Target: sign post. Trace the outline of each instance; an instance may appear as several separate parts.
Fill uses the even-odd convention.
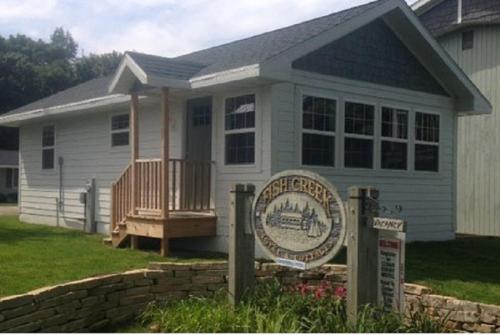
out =
[[[251,230],[251,213],[252,205],[255,189],[254,185],[243,185],[239,184],[233,186],[230,193],[229,226],[229,258],[228,267],[229,281],[228,285],[229,297],[230,302],[234,305],[239,303],[246,290],[254,284],[255,278],[255,267],[254,263],[255,251],[255,242],[253,234]]]
[[[347,307],[348,319],[351,324],[356,324],[359,308],[364,305],[369,304],[373,306],[377,306],[377,259],[375,255],[377,254],[378,231],[372,227],[373,218],[376,212],[376,200],[378,196],[378,191],[372,188],[351,187],[349,190],[349,197],[347,207],[348,212],[347,245]]]

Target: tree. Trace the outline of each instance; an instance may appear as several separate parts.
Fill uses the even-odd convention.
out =
[[[116,52],[102,55],[91,54],[87,56],[77,57],[78,45],[69,32],[60,27],[55,29],[48,42],[41,40],[35,40],[20,34],[6,38],[0,37],[0,93],[0,114],[4,113],[39,99],[55,93],[85,81],[112,73],[118,65],[122,55]],[[0,127],[0,149],[13,150],[18,148],[18,133],[16,129]]]

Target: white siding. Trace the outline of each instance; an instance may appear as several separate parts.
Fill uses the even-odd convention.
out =
[[[20,130],[20,217],[25,222],[65,226],[82,229],[85,209],[79,200],[79,193],[83,192],[86,181],[92,177],[96,178],[97,200],[96,218],[99,232],[108,233],[110,207],[110,184],[118,178],[129,163],[130,155],[130,146],[112,148],[110,143],[110,122],[112,114],[128,113],[128,105],[114,110],[63,118],[22,126]],[[141,104],[139,116],[140,130],[140,158],[160,157],[160,114],[158,108]],[[56,158],[56,168],[53,172],[41,170],[41,138],[42,126],[50,124],[56,125],[56,157],[64,158],[62,189],[63,207],[59,211],[56,202],[59,197],[59,171]],[[183,101],[172,101],[171,131],[172,157],[179,157],[182,136],[179,132],[182,128],[183,119],[180,107]]]
[[[415,93],[348,81],[298,72],[295,78],[296,84],[278,84],[273,86],[272,155],[272,174],[287,169],[307,169],[315,171],[327,178],[336,186],[342,196],[346,198],[348,186],[369,185],[380,189],[381,205],[392,209],[397,205],[403,205],[402,216],[409,221],[408,236],[410,240],[445,240],[454,238],[454,138],[456,117],[449,100],[419,93]],[[339,109],[343,108],[343,97],[364,102],[399,106],[423,112],[437,112],[440,116],[440,166],[439,173],[419,172],[409,172],[337,168],[324,168],[302,167],[301,162],[301,101],[299,92],[305,88],[309,92],[316,91],[320,94],[330,94],[339,98]],[[336,142],[340,140],[340,136],[336,135]],[[409,147],[409,154],[413,153]]]
[[[459,118],[458,127],[458,165],[457,176],[458,183],[457,194],[457,233],[493,236],[500,236],[500,224],[498,220],[500,213],[500,87],[500,26],[474,27],[474,45],[473,49],[462,51],[461,42],[461,32],[456,32],[445,36],[440,41],[451,56],[491,102],[493,109],[492,114]]]

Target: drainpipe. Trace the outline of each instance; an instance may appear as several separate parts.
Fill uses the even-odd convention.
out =
[[[458,5],[457,12],[457,23],[460,24],[462,23],[463,11],[463,1],[461,0],[457,0],[457,7]]]

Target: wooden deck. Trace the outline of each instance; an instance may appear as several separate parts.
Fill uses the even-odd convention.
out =
[[[138,238],[142,237],[155,238],[162,240],[162,254],[166,256],[168,252],[169,239],[193,237],[215,236],[217,219],[211,204],[211,162],[191,161],[173,159],[169,161],[169,180],[167,192],[165,192],[161,182],[163,169],[161,160],[136,160],[136,166],[129,166],[118,180],[112,186],[111,244],[115,247],[131,246],[136,248]],[[167,210],[163,210],[162,206],[167,198],[168,206]],[[134,167],[137,181],[135,183],[132,174]]]

